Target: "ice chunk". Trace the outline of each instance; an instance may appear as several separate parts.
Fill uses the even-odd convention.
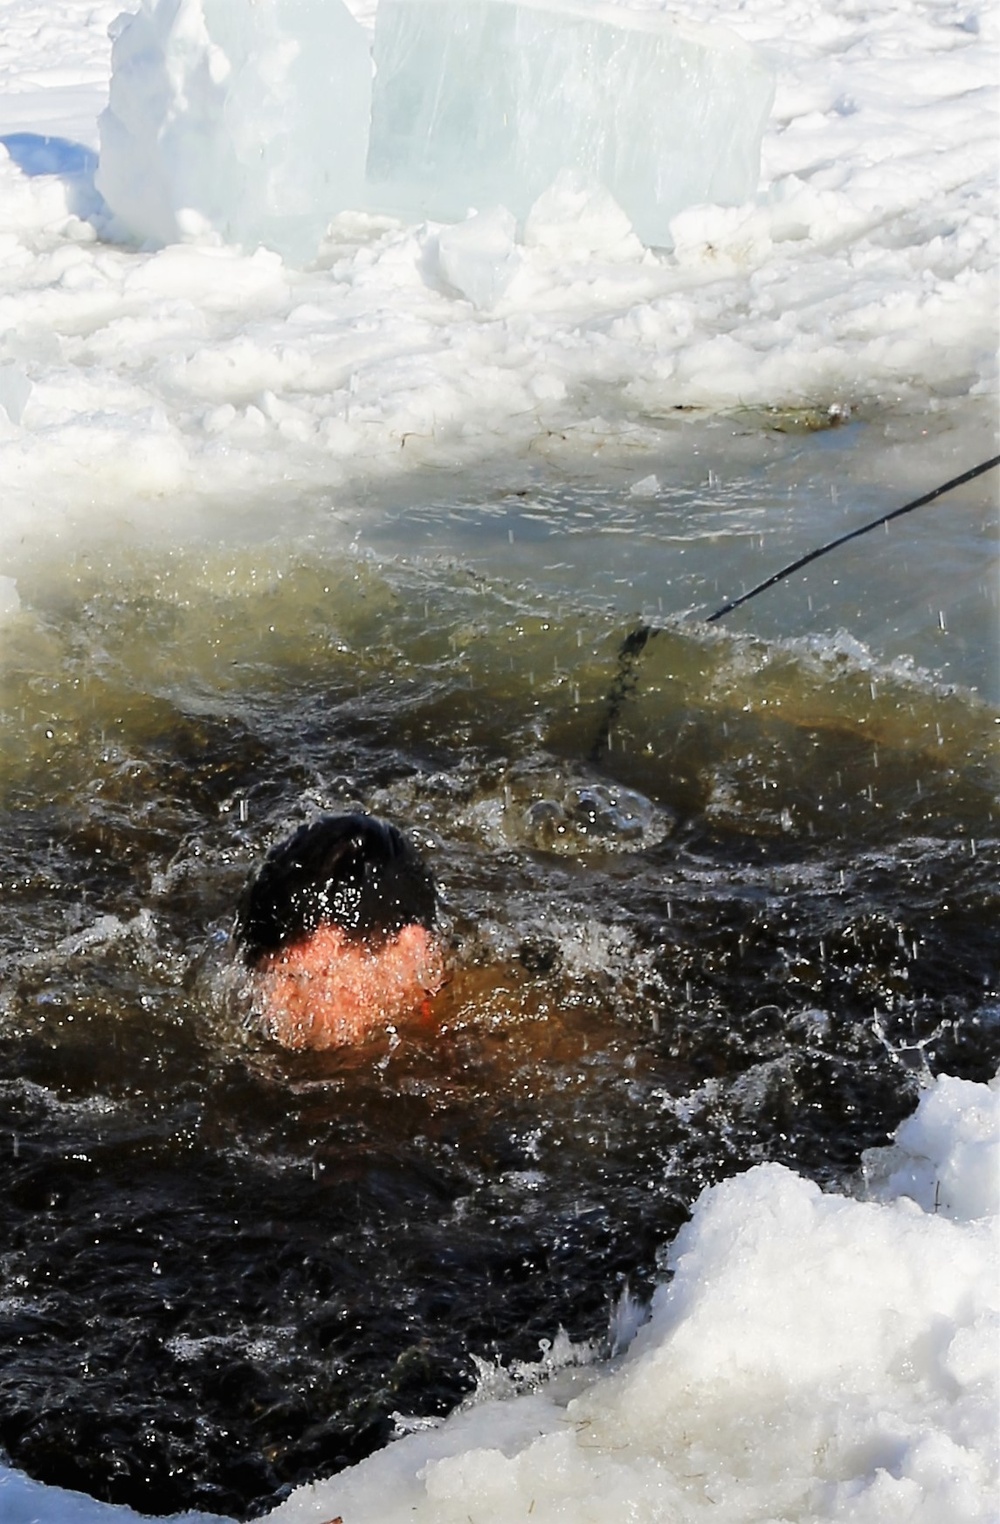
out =
[[[740,204],[755,192],[759,171],[760,142],[775,88],[771,70],[754,49],[724,29],[702,27],[653,11],[631,11],[569,0],[520,5],[511,0],[379,0],[374,43],[376,70],[368,170],[370,196],[385,210],[454,222],[471,209],[503,204],[521,219],[563,170],[574,169],[582,183],[609,190],[646,244],[668,244],[670,219],[681,209],[697,203]]]
[[[984,1524],[996,1516],[996,1138],[1000,1088],[941,1078],[897,1135],[897,1161],[932,1161],[950,1172],[949,1196],[965,1205],[951,1221],[937,1210],[932,1196],[923,1212],[887,1185],[878,1202],[862,1202],[820,1189],[775,1162],[757,1166],[705,1190],[668,1254],[674,1279],[656,1290],[649,1319],[616,1366],[590,1367],[590,1383],[566,1405],[555,1388],[462,1407],[432,1432],[413,1433],[333,1479],[299,1489],[270,1516],[273,1524],[299,1524],[342,1517],[354,1524],[412,1524],[413,1520],[677,1520],[790,1520]],[[607,968],[607,949],[595,935],[593,968]],[[989,1185],[988,1220],[979,1220],[979,1189]]]
[[[380,0],[376,21],[376,82],[366,35],[340,0],[141,0],[139,11],[116,22],[109,106],[100,121],[101,153],[96,183],[121,227],[142,241],[158,244],[213,238],[250,246],[262,243],[298,263],[311,258],[331,218],[342,210],[363,208],[454,222],[501,205],[523,220],[536,205],[529,237],[545,243],[565,213],[625,249],[636,233],[647,243],[667,243],[673,214],[695,203],[738,204],[754,193],[762,134],[773,91],[772,75],[753,49],[721,28],[701,28],[663,15],[559,0],[525,6],[510,0]],[[471,237],[454,251],[464,271],[473,252]],[[513,270],[494,260],[500,290]]]
[[[661,484],[657,475],[650,474],[631,484],[629,491],[631,497],[642,499],[653,499],[661,492]]]
[[[22,367],[14,363],[2,363],[0,367],[0,409],[13,424],[19,424],[32,390],[32,384]]]
[[[519,268],[519,258],[514,244],[516,228],[515,219],[504,207],[474,215],[462,223],[442,229],[437,241],[438,264],[442,276],[449,285],[463,295],[478,309],[488,311],[493,309]]]
[[[997,1149],[1000,1144],[1000,1077],[987,1086],[943,1075],[921,1097],[917,1111],[898,1128],[895,1147],[865,1151],[865,1172],[871,1194],[878,1199],[906,1195],[917,1201],[924,1210],[958,1221],[971,1221],[996,1213],[1000,1192]]]
[[[251,5],[224,0],[143,0],[137,15],[120,16],[113,48],[110,102],[100,121],[101,154],[96,184],[119,222],[138,240],[159,244],[214,236],[251,247],[261,243],[298,262],[310,259],[333,215],[362,204],[371,96],[371,57],[366,35],[340,0],[257,0]]]
[[[525,246],[545,251],[551,257],[562,261],[581,260],[593,256],[606,261],[633,261],[643,256],[644,248],[625,213],[604,187],[582,184],[578,172],[565,168],[534,203],[524,221],[523,240]]]
[[[671,237],[674,254],[678,264],[691,267],[711,265],[720,273],[763,263],[772,248],[769,214],[758,207],[724,208],[717,206],[700,206],[687,209],[671,221]]]

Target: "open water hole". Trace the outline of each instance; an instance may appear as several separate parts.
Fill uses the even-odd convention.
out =
[[[304,507],[271,533],[177,545],[80,545],[57,566],[26,562],[2,647],[0,1029],[0,1442],[13,1463],[40,1478],[158,1513],[194,1505],[249,1518],[297,1482],[334,1471],[387,1441],[402,1418],[445,1413],[475,1384],[475,1360],[534,1360],[559,1328],[602,1349],[619,1298],[644,1296],[662,1270],[662,1253],[704,1185],[767,1158],[842,1187],[867,1147],[885,1142],[929,1072],[989,1079],[1000,1057],[996,736],[992,493],[972,490],[877,554],[792,589],[717,629],[672,614],[721,600],[843,524],[829,518],[834,487],[858,521],[890,507],[898,441],[885,430],[862,463],[857,435],[761,434],[746,448],[732,432],[685,434],[679,452],[579,471],[574,486],[533,462],[471,482],[414,480],[334,516]],[[235,897],[268,845],[315,811],[359,807],[386,815],[414,836],[441,884],[453,970],[431,1021],[406,1023],[358,1050],[286,1054],[249,1030],[228,939]],[[589,761],[625,633],[664,599],[664,630],[647,647],[606,752]]]

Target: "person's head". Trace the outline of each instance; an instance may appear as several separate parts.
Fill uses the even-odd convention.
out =
[[[241,897],[234,934],[254,978],[254,1006],[268,1034],[290,1047],[327,1047],[358,1040],[414,1008],[440,987],[443,977],[442,955],[435,934],[437,898],[432,875],[397,828],[365,814],[319,817],[273,848]]]

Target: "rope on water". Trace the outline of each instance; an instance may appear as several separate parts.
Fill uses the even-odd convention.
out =
[[[932,502],[950,491],[975,479],[1000,465],[1000,455],[996,455],[907,503],[859,527],[823,544],[786,565],[746,592],[728,601],[705,618],[707,623],[716,622],[771,587],[786,579],[802,568],[844,544]],[[627,699],[636,689],[638,682],[637,664],[650,639],[661,631],[658,627],[642,623],[628,634],[619,647],[617,672],[606,701],[604,715],[589,755],[591,763],[597,763],[609,745],[612,729]]]

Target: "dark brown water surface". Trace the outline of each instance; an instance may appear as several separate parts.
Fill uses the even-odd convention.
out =
[[[21,591],[25,610],[5,629],[0,854],[0,1445],[31,1475],[155,1512],[197,1506],[249,1517],[297,1482],[333,1471],[387,1441],[396,1415],[444,1413],[475,1381],[472,1356],[529,1359],[563,1326],[575,1340],[603,1339],[622,1290],[644,1295],[662,1268],[662,1252],[705,1185],[759,1160],[779,1159],[825,1184],[841,1184],[911,1108],[920,1076],[941,1071],[987,1080],[1000,1060],[995,714],[972,694],[870,659],[846,640],[770,641],[673,624],[646,651],[641,679],[599,767],[586,762],[627,622],[603,610],[445,562],[374,558],[301,546],[280,550],[87,560]],[[387,815],[413,834],[442,885],[453,977],[430,1024],[413,1022],[349,1053],[286,1055],[249,1031],[226,940],[237,891],[270,843],[314,811],[360,806]]]

